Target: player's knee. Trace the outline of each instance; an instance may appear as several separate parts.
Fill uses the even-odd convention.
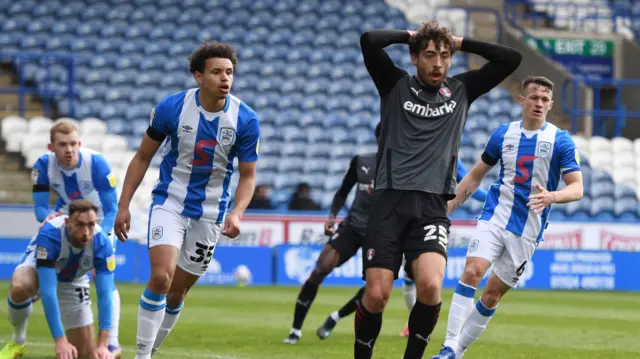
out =
[[[35,284],[27,278],[21,278],[19,279],[12,280],[11,284],[10,293],[10,297],[13,302],[23,302],[36,295],[36,291]]]
[[[377,312],[382,312],[386,306],[387,303],[390,297],[390,290],[386,290],[382,285],[374,285],[367,286],[364,297],[367,298],[363,300],[368,311],[376,313]]]
[[[160,269],[158,269],[153,271],[151,275],[149,280],[149,284],[152,290],[157,293],[166,293],[170,287],[172,278],[172,274],[167,271]]]
[[[431,277],[423,278],[416,282],[417,294],[418,299],[423,303],[429,305],[435,305],[441,301],[441,279],[436,276]]]
[[[472,262],[465,266],[462,278],[463,283],[476,287],[481,280],[485,273],[485,270],[475,263]]]

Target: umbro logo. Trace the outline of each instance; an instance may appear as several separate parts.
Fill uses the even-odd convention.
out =
[[[191,126],[187,125],[183,125],[182,128],[183,132],[186,133],[191,133],[193,129]]]
[[[507,144],[506,146],[505,144],[505,151],[510,151],[514,149],[515,147],[515,146],[511,144]]]

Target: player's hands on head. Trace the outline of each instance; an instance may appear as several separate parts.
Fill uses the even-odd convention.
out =
[[[328,236],[334,235],[333,234],[334,232],[335,218],[333,215],[330,215],[324,227],[324,234]]]
[[[527,205],[531,210],[535,211],[535,213],[539,214],[547,207],[554,203],[556,200],[555,193],[547,191],[548,190],[539,184],[536,184],[533,188],[537,193],[530,195]]]
[[[240,219],[239,215],[232,211],[225,219],[224,228],[222,234],[232,239],[237,237],[240,233]]]
[[[78,359],[78,353],[76,347],[67,341],[66,337],[63,336],[55,340],[55,345],[56,359]]]
[[[119,208],[117,214],[115,221],[114,228],[114,232],[115,234],[121,242],[125,242],[128,238],[128,233],[130,230],[130,226],[131,216],[130,211],[126,208]]]
[[[94,350],[92,359],[113,359],[113,355],[111,354],[106,346],[97,346]]]

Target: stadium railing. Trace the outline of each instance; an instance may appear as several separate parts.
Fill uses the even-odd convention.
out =
[[[626,118],[640,118],[640,111],[628,111],[626,106],[623,102],[622,95],[622,87],[627,86],[640,87],[640,80],[630,79],[597,79],[581,77],[573,77],[562,84],[562,109],[571,117],[572,125],[572,133],[576,133],[579,118],[583,116],[589,116],[593,118],[593,131],[594,135],[606,136],[607,121],[602,118],[612,118],[615,120],[614,133],[614,137],[618,137],[622,135],[622,131],[626,125]],[[578,98],[577,94],[581,83],[593,89],[593,109],[590,110],[580,109],[577,103],[570,104],[567,99],[568,91],[573,91],[573,98]],[[602,88],[612,88],[616,89],[615,102],[612,109],[600,109],[601,100],[600,96]]]
[[[539,28],[539,22],[543,22],[541,27],[549,27],[549,23],[564,22],[569,29],[573,31],[575,30],[592,32],[593,31],[598,32],[602,20],[610,23],[612,32],[617,32],[617,23],[616,19],[625,15],[602,3],[577,3],[566,0],[540,3],[529,0],[504,0],[504,13],[507,20],[512,24],[517,24],[519,20],[531,21],[530,27],[535,28]],[[535,5],[543,5],[546,11],[536,11]],[[531,8],[531,11],[522,11],[522,6]],[[587,30],[586,22],[594,25]]]
[[[74,117],[75,113],[74,101],[75,97],[74,83],[75,81],[75,61],[73,56],[68,55],[21,52],[10,53],[0,52],[0,62],[9,62],[16,66],[18,78],[18,87],[0,87],[0,93],[7,94],[18,94],[18,111],[20,116],[24,117],[25,111],[25,95],[29,94],[36,95],[42,98],[44,107],[44,115],[50,118],[50,107],[57,96],[64,96],[69,101],[68,116]],[[66,89],[63,91],[51,88],[52,80],[51,66],[55,64],[61,64],[65,66],[67,70],[67,74]],[[44,67],[45,73],[43,81],[38,83],[33,87],[28,87],[24,69],[26,64],[35,64]]]

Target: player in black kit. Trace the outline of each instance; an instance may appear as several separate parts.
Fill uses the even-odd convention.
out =
[[[295,307],[293,324],[288,337],[284,339],[284,344],[297,344],[302,335],[302,325],[320,286],[326,276],[335,268],[340,266],[356,254],[363,241],[371,206],[374,180],[376,159],[376,153],[370,153],[354,156],[341,186],[335,195],[331,206],[329,218],[325,225],[325,234],[332,237],[324,247],[317,261],[316,266],[302,287],[297,299]],[[357,189],[355,198],[347,216],[339,225],[337,231],[333,231],[337,213],[343,208],[348,195],[352,188],[357,184]],[[356,302],[362,295],[364,288],[340,310],[348,315],[356,309]],[[381,127],[379,123],[375,130],[376,141],[379,141]]]
[[[403,359],[421,359],[438,319],[441,303],[441,289],[446,263],[450,222],[447,215],[447,201],[455,198],[457,155],[469,106],[477,98],[499,84],[519,66],[522,55],[511,48],[465,38],[454,37],[434,21],[421,26],[417,31],[375,30],[364,33],[361,38],[361,47],[365,65],[378,90],[381,100],[382,129],[378,149],[373,205],[362,248],[364,275],[366,281],[365,292],[357,307],[355,318],[354,359],[371,359],[374,346],[382,325],[382,316],[404,256],[406,260],[406,273],[416,282],[418,298],[409,316],[409,335]],[[482,68],[465,72],[454,77],[447,77],[452,57],[456,50],[478,54],[489,61]],[[408,44],[417,75],[412,76],[395,65],[383,48],[396,43]]]

